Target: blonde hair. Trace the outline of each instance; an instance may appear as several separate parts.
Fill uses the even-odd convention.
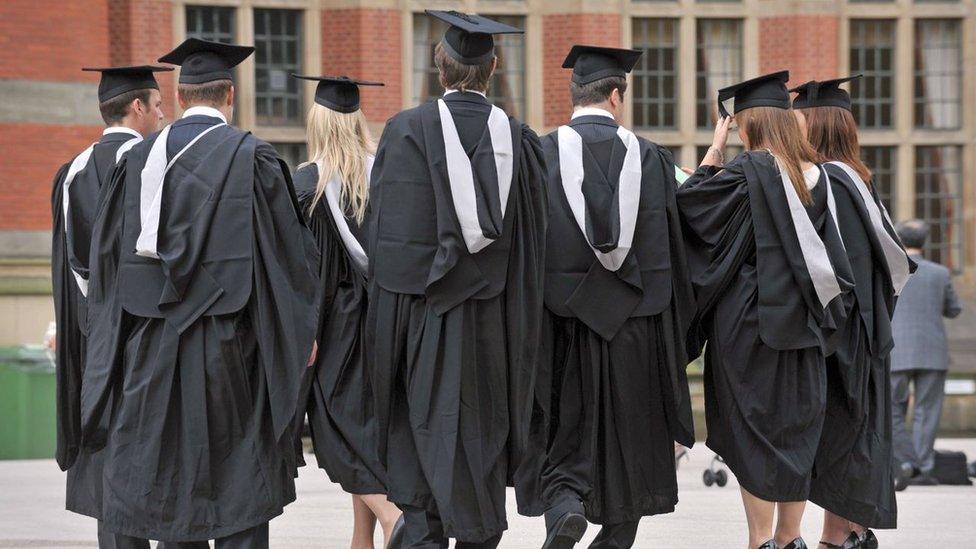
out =
[[[312,213],[324,194],[326,184],[336,175],[341,183],[340,203],[345,207],[351,207],[355,220],[360,224],[364,219],[368,200],[369,186],[367,168],[367,156],[375,154],[375,147],[364,115],[361,110],[350,113],[341,113],[314,103],[307,116],[307,139],[309,159],[303,166],[314,163],[319,166],[319,178],[313,198],[308,208],[308,216]]]
[[[795,116],[790,110],[773,107],[762,106],[746,109],[735,114],[736,122],[744,132],[748,148],[752,150],[767,149],[782,162],[793,185],[802,202],[807,205],[812,204],[812,196],[806,185],[802,166],[802,162],[817,163],[817,154],[803,133]]]

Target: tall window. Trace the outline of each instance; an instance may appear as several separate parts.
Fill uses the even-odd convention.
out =
[[[302,88],[297,80],[290,77],[290,73],[302,73],[302,12],[298,10],[254,9],[255,67],[255,93],[257,121],[263,125],[296,125],[302,123]]]
[[[525,55],[524,36],[516,34],[495,36],[495,52],[498,58],[498,68],[489,85],[488,99],[511,115],[519,117],[524,116],[525,108]],[[418,104],[440,95],[444,92],[439,82],[438,71],[433,61],[435,48],[447,29],[447,24],[421,13],[416,13],[413,18],[413,102]],[[524,28],[525,20],[520,16],[493,16],[492,19],[519,28]]]
[[[926,247],[926,254],[928,258],[944,265],[957,272],[962,270],[963,229],[961,157],[963,148],[956,146],[920,146],[915,149],[915,198],[916,216],[928,222],[930,229],[930,235]]]
[[[961,32],[959,20],[920,19],[915,21],[914,70],[914,119],[916,127],[939,129],[955,129],[961,126],[962,59],[961,52]]]
[[[743,42],[742,21],[733,19],[699,19],[697,23],[696,54],[696,96],[697,100],[696,119],[698,128],[712,127],[717,119],[717,90],[743,80]]]
[[[896,147],[884,146],[862,146],[861,151],[861,158],[872,172],[872,184],[885,207],[893,219],[898,219],[898,213],[895,208],[896,172],[896,158],[897,152]]]
[[[678,78],[677,74],[678,44],[677,19],[645,19],[633,19],[633,48],[642,50],[643,54],[633,72],[633,113],[635,126],[644,129],[673,129],[677,127],[677,112]]]
[[[226,43],[233,43],[235,30],[234,25],[234,8],[190,5],[186,7],[186,35],[188,39],[192,37],[210,41]]]
[[[851,87],[853,113],[860,127],[868,129],[892,128],[894,124],[894,69],[895,23],[890,20],[851,20],[850,25],[850,72],[864,74],[863,78],[853,81]]]

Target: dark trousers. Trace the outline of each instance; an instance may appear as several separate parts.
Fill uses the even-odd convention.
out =
[[[215,549],[269,549],[269,532],[267,522],[252,528],[215,540]],[[209,541],[173,542],[160,541],[157,549],[209,549]]]
[[[97,529],[98,544],[100,549],[149,549],[150,546],[148,540],[133,537],[120,534],[114,534],[105,530],[102,521],[98,520]]]
[[[399,507],[403,512],[404,521],[403,540],[401,547],[405,549],[446,549],[449,545],[449,539],[444,536],[443,526],[440,517],[434,512],[417,507],[403,505]],[[455,549],[493,549],[497,547],[501,538],[500,534],[482,542],[466,542],[458,541],[455,545]]]
[[[923,473],[930,474],[934,466],[934,443],[938,431],[944,397],[944,388],[946,372],[941,370],[908,370],[891,372],[892,393],[893,451],[896,465],[909,464]],[[914,385],[914,394],[913,421],[911,427],[906,423],[911,385]]]
[[[639,520],[620,523],[602,525],[600,532],[589,546],[590,549],[626,549],[631,547],[635,541]],[[553,528],[557,520],[567,513],[572,512],[585,515],[584,507],[579,497],[568,490],[564,490],[555,497],[553,503],[546,511],[544,516],[547,529]]]

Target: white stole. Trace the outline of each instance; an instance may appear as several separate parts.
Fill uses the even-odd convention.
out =
[[[366,273],[368,266],[368,257],[360,242],[354,235],[350,229],[341,202],[341,183],[338,178],[338,173],[334,173],[332,178],[327,182],[323,193],[339,233],[341,239],[351,259],[362,273]],[[374,159],[370,154],[366,159],[366,172],[367,184],[369,183]],[[317,165],[320,174],[325,173],[323,164],[320,160]]]
[[[444,100],[439,98],[438,105],[445,148],[448,175],[454,207],[461,228],[462,236],[470,254],[477,253],[494,241],[484,235],[478,218],[476,194],[471,163],[463,147],[451,114]],[[513,144],[508,115],[500,108],[492,106],[488,121],[488,129],[494,155],[502,219],[504,219],[513,176]]]
[[[785,165],[779,159],[774,157],[780,173],[780,177],[805,264],[822,307],[826,307],[841,291],[835,272],[823,241],[813,224],[790,178]],[[829,180],[825,180],[827,196],[827,206],[836,226],[836,207]],[[818,166],[819,170],[826,176],[822,167]]]
[[[141,227],[136,244],[135,253],[140,256],[158,259],[157,244],[161,201],[165,177],[169,170],[180,157],[193,145],[203,137],[212,131],[227,124],[219,123],[206,129],[196,136],[167,163],[166,158],[166,146],[171,125],[164,128],[157,137],[152,146],[141,174],[140,205],[140,217]]]
[[[610,252],[604,253],[593,247],[586,232],[585,199],[582,190],[584,175],[582,156],[583,141],[580,135],[569,126],[560,126],[557,131],[560,173],[563,189],[573,215],[587,243],[603,266],[610,271],[616,271],[621,267],[633,244],[640,198],[642,174],[639,143],[637,137],[630,131],[622,127],[618,127],[617,134],[627,148],[618,183],[618,200],[620,231],[616,248]]]
[[[837,161],[829,162],[829,164],[840,167],[855,184],[868,213],[872,227],[880,243],[889,271],[894,292],[896,296],[900,294],[910,276],[909,260],[901,246],[888,232],[883,225],[886,220],[890,227],[894,226],[884,206],[876,203],[866,184],[852,167],[845,163]]]

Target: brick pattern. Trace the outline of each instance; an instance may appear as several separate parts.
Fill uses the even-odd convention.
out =
[[[813,79],[823,80],[838,77],[837,73],[840,60],[839,44],[840,22],[837,17],[829,15],[797,15],[765,18],[760,20],[760,73],[763,74],[783,69],[789,69],[791,73],[791,85],[798,85]],[[809,46],[816,43],[816,47]]]
[[[622,42],[621,29],[621,15],[612,13],[593,14],[574,13],[545,15],[543,19],[543,33],[544,39],[543,56],[544,124],[550,127],[565,123],[573,112],[568,89],[571,71],[561,68],[562,63],[573,44],[582,44],[615,47],[620,47]]]
[[[107,0],[109,29],[111,43],[110,60],[113,65],[127,65],[156,64],[156,59],[173,48],[172,27],[172,3],[168,0]],[[159,83],[163,100],[163,111],[170,120],[175,112],[173,102],[175,98],[174,83],[174,73],[157,73],[156,78]]]
[[[364,111],[369,121],[383,122],[402,108],[401,17],[400,10],[355,8],[354,9],[322,10],[322,70],[324,74],[349,76],[360,79],[381,81],[385,83],[385,87],[363,87],[361,99]]]
[[[109,41],[107,7],[105,0],[77,0],[58,2],[56,7],[44,7],[36,0],[2,0],[0,4],[0,78],[58,81],[97,82],[97,76],[79,71],[81,66],[101,66],[109,63]]]
[[[0,124],[0,148],[6,160],[0,164],[0,229],[35,230],[49,229],[51,225],[51,182],[61,164],[67,162],[100,137],[102,128],[98,126],[81,126],[26,124]]]

